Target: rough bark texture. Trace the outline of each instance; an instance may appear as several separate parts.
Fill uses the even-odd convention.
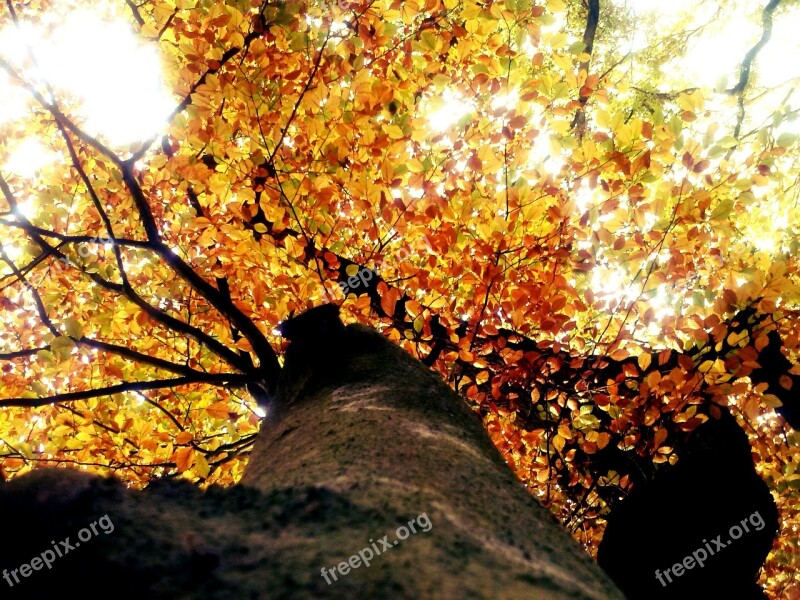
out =
[[[115,531],[95,535],[46,568],[33,572],[12,587],[0,580],[0,589],[30,598],[52,593],[79,592],[85,597],[243,598],[623,598],[602,571],[517,481],[496,452],[476,415],[428,369],[370,329],[359,326],[342,327],[337,319],[319,327],[311,318],[283,331],[292,341],[275,401],[260,433],[242,484],[232,489],[211,489],[204,493],[189,484],[165,481],[143,492],[130,492],[115,481],[66,470],[40,471],[0,487],[0,512],[4,517],[0,569],[15,570],[68,536],[74,545],[79,530],[107,514]],[[337,565],[368,549],[373,555],[369,568],[361,561],[345,575]]]

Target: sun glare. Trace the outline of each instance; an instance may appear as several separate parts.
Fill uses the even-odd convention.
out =
[[[80,115],[81,124],[90,134],[98,136],[111,146],[121,146],[145,139],[158,132],[165,124],[165,119],[174,104],[161,80],[161,64],[156,46],[139,39],[126,22],[114,17],[108,5],[100,4],[94,11],[82,10],[67,12],[62,19],[55,10],[52,21],[36,27],[24,24],[19,28],[10,26],[0,32],[0,56],[22,72],[27,81],[43,92],[47,83],[51,86],[62,104],[76,106],[71,113]],[[0,92],[0,121],[23,118],[18,90],[10,90],[5,85]],[[23,68],[27,61],[27,47],[31,48],[36,61],[36,67]]]
[[[466,101],[458,94],[450,90],[445,90],[442,96],[431,100],[430,105],[430,111],[427,116],[431,129],[438,132],[442,132],[449,128],[474,110],[474,105]]]
[[[662,0],[628,0],[627,5],[631,7],[636,14],[656,13],[660,16],[680,15],[691,8],[696,4],[696,0],[677,0],[667,3]]]
[[[36,139],[31,138],[27,138],[11,148],[10,157],[3,166],[9,171],[24,179],[28,179],[33,178],[40,169],[60,158],[58,154],[49,149]]]
[[[7,122],[21,118],[26,112],[28,108],[28,100],[20,89],[12,86],[11,81],[5,72],[0,71],[0,125]]]
[[[739,13],[722,20],[708,29],[693,43],[685,56],[678,62],[684,75],[689,77],[698,84],[712,88],[723,89],[731,87],[738,79],[738,68],[742,60],[744,49],[749,48],[757,41],[760,35],[760,25],[744,14]]]
[[[772,87],[777,86],[789,80],[800,77],[800,63],[797,59],[800,54],[800,37],[797,32],[800,27],[800,5],[786,9],[778,18],[774,19],[771,39],[761,50],[756,60],[758,80],[761,85]]]
[[[668,3],[661,0],[615,0],[616,4],[627,6],[637,17],[654,18],[659,30],[665,34],[671,30],[684,29],[697,30],[689,39],[686,54],[666,66],[665,73],[680,79],[681,84],[706,86],[713,89],[730,88],[736,83],[739,68],[746,52],[757,42],[762,32],[759,6],[745,2],[732,3],[727,10],[721,12],[719,3],[693,0],[674,0]],[[800,76],[800,67],[791,58],[800,54],[800,39],[797,35],[797,29],[800,24],[800,7],[786,7],[774,15],[770,40],[759,52],[756,62],[755,76],[761,86],[774,87]],[[654,43],[646,33],[637,30],[629,42],[630,51],[639,51]]]
[[[593,269],[591,286],[598,297],[606,298],[614,302],[629,301],[637,300],[640,291],[631,285],[629,275],[620,267],[613,265],[608,266],[598,266]]]
[[[533,142],[529,154],[529,161],[532,166],[540,171],[553,176],[557,175],[563,166],[560,150],[554,142],[552,134],[544,128],[538,135]]]

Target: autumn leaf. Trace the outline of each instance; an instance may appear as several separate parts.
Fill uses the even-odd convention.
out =
[[[222,419],[229,419],[230,406],[225,402],[220,401],[214,403],[210,405],[205,409],[208,414],[213,418]]]
[[[191,467],[193,458],[195,454],[194,449],[190,447],[177,449],[174,455],[174,459],[178,472],[181,473],[187,470]]]

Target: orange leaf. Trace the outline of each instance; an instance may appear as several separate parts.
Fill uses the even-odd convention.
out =
[[[240,338],[235,344],[237,348],[246,352],[252,352],[252,347],[249,341],[245,338]]]
[[[654,436],[654,448],[656,449],[661,446],[666,439],[668,433],[665,428],[659,428],[656,432]]]
[[[610,359],[617,361],[621,361],[629,357],[629,354],[627,350],[621,348],[614,351],[610,354]]]
[[[417,302],[412,300],[406,303],[405,307],[408,314],[413,318],[415,318],[421,313],[422,309],[421,305]]]
[[[123,373],[121,369],[111,364],[107,364],[103,366],[106,373],[115,377],[121,378],[123,377]]]
[[[664,349],[666,350],[662,350],[659,354],[659,366],[662,366],[666,364],[669,360],[671,356],[671,350],[670,350]]]
[[[388,316],[394,315],[395,306],[398,298],[399,294],[396,288],[392,288],[383,293],[381,299],[381,306],[384,312]]]
[[[225,419],[229,418],[230,407],[227,403],[222,401],[219,401],[212,404],[206,408],[207,413],[214,418],[218,418]]]
[[[194,449],[190,447],[185,447],[177,450],[174,455],[174,459],[179,473],[186,471],[191,466],[194,452]]]
[[[637,377],[639,374],[637,367],[631,363],[625,363],[623,366],[623,372],[626,377],[633,378]]]

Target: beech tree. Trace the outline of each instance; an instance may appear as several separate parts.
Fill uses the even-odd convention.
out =
[[[525,490],[497,453],[477,416],[429,369],[373,330],[358,325],[342,326],[335,305],[322,305],[288,322],[284,329],[291,342],[272,403],[271,417],[262,427],[240,486],[209,488],[205,494],[183,481],[157,481],[143,492],[125,490],[119,481],[61,469],[40,470],[0,488],[0,511],[16,516],[6,530],[7,542],[0,551],[0,565],[11,592],[46,597],[55,593],[84,592],[90,579],[94,596],[186,598],[373,598],[623,598],[608,578],[580,547]],[[91,525],[98,514],[116,529],[92,536]],[[35,555],[58,565],[33,573]],[[64,553],[45,552],[51,545]]]
[[[110,4],[4,0],[0,13],[0,315],[2,475],[9,479],[45,465],[114,475],[133,488],[168,478],[228,486],[240,481],[260,426],[269,430],[286,344],[277,327],[292,316],[331,301],[341,306],[344,321],[371,325],[437,374],[475,410],[511,469],[587,550],[597,547],[608,509],[639,482],[678,460],[684,437],[725,405],[749,435],[759,471],[779,505],[782,530],[761,579],[773,596],[797,594],[798,455],[797,350],[800,339],[797,278],[798,111],[791,31],[799,10],[793,2],[702,2],[690,11],[667,13],[645,3],[506,0],[247,1],[159,0]],[[735,32],[722,52],[708,44],[727,27]],[[316,364],[325,372],[340,358],[332,347]],[[161,83],[138,78],[141,65]]]

